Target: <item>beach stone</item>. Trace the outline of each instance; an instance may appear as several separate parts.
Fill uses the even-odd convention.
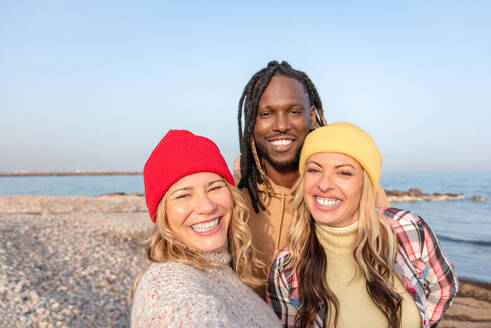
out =
[[[100,194],[99,197],[104,196],[123,196],[127,194],[123,192],[110,192],[112,193],[108,193]]]
[[[405,193],[401,191],[396,189],[396,190],[389,191],[388,193],[389,195],[398,196],[403,196],[407,193]]]
[[[484,201],[486,200],[485,197],[476,195],[472,197],[473,200],[478,201]]]
[[[116,281],[117,277],[116,275],[111,274],[107,274],[106,273],[105,278],[109,283],[112,283]]]
[[[20,281],[15,287],[14,292],[18,294],[24,289],[25,283],[22,281]]]
[[[426,194],[422,193],[420,189],[415,188],[411,188],[408,192],[397,190],[386,190],[386,194],[389,202],[408,202],[427,201],[431,201],[438,202],[450,200],[459,200],[467,198],[465,195],[461,194],[448,193],[444,194],[437,193],[431,194]]]
[[[416,188],[413,188],[409,189],[409,193],[408,191],[409,196],[414,197],[419,197],[423,195],[423,194],[420,189]]]
[[[40,328],[50,328],[54,326],[47,322],[40,322],[39,325]]]

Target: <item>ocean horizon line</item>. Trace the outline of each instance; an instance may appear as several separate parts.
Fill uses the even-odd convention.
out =
[[[382,167],[382,174],[385,173],[400,173],[398,172],[407,173],[423,173],[428,172],[426,173],[443,172],[455,173],[476,172],[484,172],[491,173],[491,169],[459,169],[461,170],[453,169],[421,169],[413,170],[405,169],[407,170],[401,169],[383,169]]]
[[[0,171],[0,177],[43,176],[61,176],[94,175],[142,175],[143,171],[125,170],[120,171],[118,170],[106,170],[89,171],[91,170],[84,171],[77,169],[72,171],[68,170],[50,171],[32,171],[28,170],[8,171]],[[439,169],[441,170],[433,169],[417,169],[413,170],[405,169],[382,169],[382,173],[422,173],[453,172],[457,173],[474,172],[482,172],[491,173],[491,169]]]
[[[0,177],[24,177],[47,176],[117,176],[138,175],[142,175],[142,172],[136,171],[82,171],[76,170],[78,171],[65,171],[43,172],[0,172]]]

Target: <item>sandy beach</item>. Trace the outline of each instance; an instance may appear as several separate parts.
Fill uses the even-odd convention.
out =
[[[135,278],[145,267],[143,252],[143,240],[150,234],[153,224],[148,218],[143,197],[139,196],[64,197],[52,196],[0,196],[0,327],[128,327],[131,307],[130,293]],[[459,296],[438,327],[491,327],[491,285],[469,281],[461,281]]]

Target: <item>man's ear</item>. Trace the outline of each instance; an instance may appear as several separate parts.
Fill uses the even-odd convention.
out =
[[[316,110],[314,106],[312,105],[310,108],[310,130],[314,130],[316,126]]]

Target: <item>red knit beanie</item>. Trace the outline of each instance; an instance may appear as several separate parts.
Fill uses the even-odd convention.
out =
[[[225,161],[218,148],[214,142],[207,138],[195,135],[187,130],[169,130],[153,151],[147,161],[144,167],[143,173],[145,192],[145,198],[151,220],[155,222],[155,213],[159,203],[169,188],[180,179],[188,175],[201,172],[210,172],[218,174],[227,180],[230,184],[234,185],[234,181]]]

